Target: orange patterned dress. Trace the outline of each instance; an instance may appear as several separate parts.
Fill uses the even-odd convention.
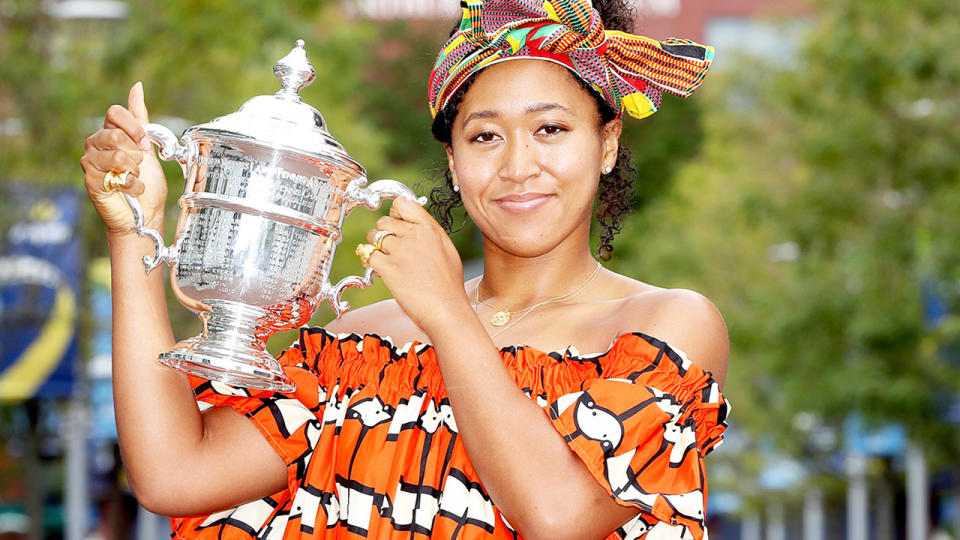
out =
[[[426,345],[395,346],[387,339],[372,335],[333,335],[322,329],[303,329],[299,341],[279,358],[297,387],[292,395],[242,389],[200,379],[191,379],[200,407],[229,406],[250,418],[288,466],[288,488],[276,494],[214,514],[173,519],[173,539],[441,539],[520,538],[482,486],[459,437],[433,347]],[[591,473],[618,503],[637,508],[637,516],[610,534],[610,539],[705,539],[704,521],[707,492],[703,458],[722,439],[728,407],[711,375],[687,360],[683,353],[654,338],[638,333],[620,335],[605,353],[581,356],[575,350],[547,353],[523,346],[501,349],[502,360],[522,390],[537,403]]]

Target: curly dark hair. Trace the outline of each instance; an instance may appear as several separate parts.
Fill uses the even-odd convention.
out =
[[[612,240],[621,230],[624,216],[629,212],[634,193],[633,183],[638,174],[632,165],[630,149],[620,144],[616,164],[610,173],[601,175],[595,207],[595,216],[600,227],[598,253],[600,259],[606,261],[610,260],[613,249]],[[454,229],[454,211],[463,204],[459,194],[453,190],[452,173],[447,169],[444,181],[430,192],[428,208],[438,221],[448,232]],[[634,12],[627,0],[593,0],[593,5],[600,15],[606,29],[634,33],[635,21]],[[463,98],[476,79],[476,74],[460,86],[448,103],[435,117],[431,127],[434,138],[444,144],[452,143],[452,127]],[[571,73],[571,77],[594,98],[597,105],[601,127],[616,118],[617,114],[604,98],[585,81]],[[458,23],[451,31],[451,36],[459,27]]]

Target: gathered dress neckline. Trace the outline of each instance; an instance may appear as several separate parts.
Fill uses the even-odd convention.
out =
[[[582,354],[575,345],[569,345],[564,348],[548,351],[527,344],[514,344],[496,347],[502,357],[506,352],[515,355],[520,352],[530,353],[533,357],[549,357],[558,361],[565,359],[570,360],[596,360],[609,356],[619,342],[629,337],[638,337],[659,341],[675,351],[680,351],[676,347],[656,337],[640,331],[623,331],[612,339],[604,351],[586,354]],[[391,350],[394,356],[402,356],[413,348],[420,354],[424,351],[429,350],[435,355],[437,350],[432,344],[419,342],[415,340],[406,342],[399,346],[395,344],[393,338],[373,332],[360,333],[356,332],[333,333],[321,327],[303,329],[308,333],[323,333],[331,340],[363,342],[365,338],[374,338],[383,346]]]

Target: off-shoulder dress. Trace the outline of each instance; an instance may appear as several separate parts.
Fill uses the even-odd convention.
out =
[[[195,378],[190,379],[200,407],[228,406],[249,417],[288,466],[288,488],[268,497],[213,514],[173,519],[173,539],[441,539],[520,538],[484,489],[461,442],[433,347],[414,343],[399,347],[378,335],[334,334],[318,328],[301,330],[299,342],[281,355],[280,362],[297,387],[290,395],[238,388]],[[609,539],[705,539],[706,478],[703,459],[721,440],[729,407],[712,376],[662,341],[638,332],[619,335],[604,353],[580,356],[575,349],[549,353],[522,346],[501,348],[502,361],[524,393],[537,402],[563,438],[597,480],[618,503],[636,508],[638,515],[612,533]]]

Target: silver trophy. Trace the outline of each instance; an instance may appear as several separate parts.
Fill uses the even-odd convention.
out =
[[[365,171],[329,133],[319,111],[303,102],[298,92],[313,81],[315,73],[306,56],[303,40],[273,67],[282,87],[276,94],[253,97],[236,112],[187,129],[179,142],[170,130],[156,123],[145,126],[148,136],[159,148],[160,158],[180,162],[185,180],[174,244],[167,248],[159,232],[144,227],[143,214],[136,199],[125,194],[136,219],[135,232],[153,239],[157,253],[142,258],[148,273],[165,261],[171,268],[171,284],[178,300],[201,317],[202,333],[161,354],[159,362],[201,377],[234,385],[287,392],[295,388],[265,347],[269,335],[305,325],[321,301],[329,299],[338,316],[350,308],[340,297],[347,286],[365,287],[371,284],[372,270],[368,268],[363,276],[346,277],[333,286],[328,279],[345,217],[360,204],[376,210],[384,199],[405,197],[423,204],[408,187],[394,180],[381,180],[368,185]]]

